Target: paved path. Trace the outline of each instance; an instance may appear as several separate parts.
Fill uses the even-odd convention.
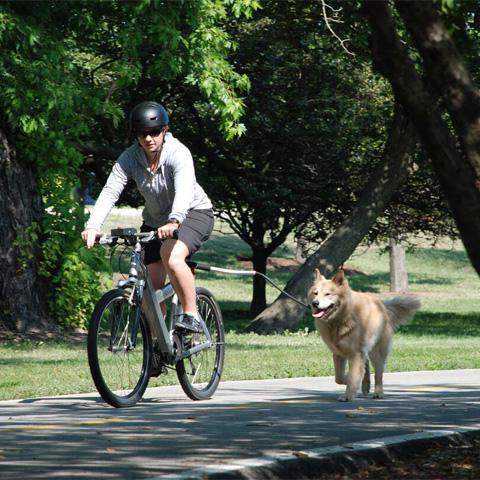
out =
[[[257,381],[223,382],[213,399],[205,402],[193,402],[187,399],[179,387],[166,387],[149,389],[143,402],[130,409],[114,409],[101,402],[96,394],[0,402],[0,479],[41,479],[112,478],[116,479],[201,478],[206,471],[209,476],[218,471],[235,476],[242,468],[249,467],[252,478],[257,467],[270,465],[279,459],[307,457],[312,452],[333,452],[337,446],[358,442],[371,444],[373,440],[432,432],[480,429],[480,370],[456,371],[394,373],[385,375],[386,398],[382,400],[360,398],[353,403],[340,403],[335,400],[344,389],[334,384],[332,377]]]

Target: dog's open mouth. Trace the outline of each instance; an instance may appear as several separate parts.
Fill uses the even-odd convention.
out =
[[[313,306],[312,307],[312,316],[315,318],[326,318],[334,311],[336,306],[335,304],[332,304],[325,308],[320,308]]]

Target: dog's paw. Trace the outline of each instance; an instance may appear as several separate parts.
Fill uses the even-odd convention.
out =
[[[353,397],[349,395],[345,394],[341,394],[337,399],[337,401],[342,402],[348,402],[353,401]]]
[[[375,392],[372,397],[374,399],[383,399],[384,397],[384,393],[382,392]]]

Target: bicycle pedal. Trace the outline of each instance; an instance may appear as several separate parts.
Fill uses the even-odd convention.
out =
[[[200,322],[194,318],[189,316],[184,316],[182,320],[177,321],[175,326],[175,330],[184,333],[193,334],[197,333],[201,333],[202,330]]]
[[[151,370],[150,371],[150,377],[158,377],[162,374],[166,374],[168,371],[166,367],[164,366],[156,367],[158,366],[152,366]]]

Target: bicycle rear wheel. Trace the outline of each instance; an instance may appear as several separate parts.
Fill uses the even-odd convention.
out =
[[[223,320],[219,306],[211,293],[203,288],[196,288],[198,312],[206,324],[211,337],[212,346],[176,363],[177,377],[182,388],[189,398],[196,400],[202,400],[210,398],[217,389],[223,369],[224,360],[225,344]],[[206,334],[183,334],[184,348],[190,348],[207,341]]]
[[[133,344],[132,333],[137,306],[130,304],[126,292],[117,288],[105,294],[97,304],[93,313],[88,334],[88,357],[91,374],[96,387],[101,396],[106,402],[115,407],[127,407],[132,406],[140,400],[148,384],[149,378],[149,368],[152,352],[152,346],[150,332],[142,314],[140,315],[135,344]]]

